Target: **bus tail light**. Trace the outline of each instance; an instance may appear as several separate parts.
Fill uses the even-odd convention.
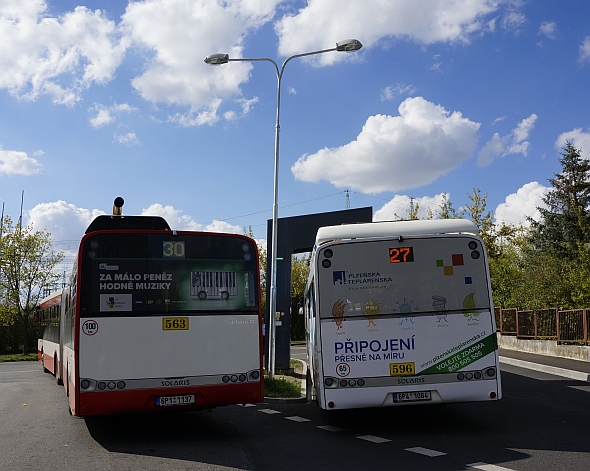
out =
[[[494,393],[493,391],[489,393],[489,397],[492,399],[495,399],[497,395],[495,391]]]

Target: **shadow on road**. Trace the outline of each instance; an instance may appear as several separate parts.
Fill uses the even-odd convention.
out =
[[[94,440],[109,452],[144,455],[215,464],[243,469],[248,469],[247,459],[240,450],[234,450],[227,444],[237,440],[240,435],[235,429],[208,410],[188,413],[163,413],[90,417],[85,419],[89,431]]]

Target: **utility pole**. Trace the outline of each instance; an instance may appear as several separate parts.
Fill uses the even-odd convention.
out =
[[[349,210],[350,208],[349,190],[345,190],[345,210]]]

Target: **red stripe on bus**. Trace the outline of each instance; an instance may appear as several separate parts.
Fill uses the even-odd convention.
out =
[[[80,391],[79,395],[80,399],[79,410],[73,411],[74,415],[86,416],[91,415],[112,414],[160,410],[168,411],[182,409],[200,409],[231,404],[254,403],[263,401],[262,383],[244,383],[235,384],[208,386],[193,388],[170,388],[164,389],[99,391],[86,392]],[[156,407],[156,397],[167,396],[186,395],[195,395],[195,404],[184,406]]]

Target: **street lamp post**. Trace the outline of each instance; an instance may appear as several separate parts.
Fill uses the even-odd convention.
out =
[[[221,65],[230,62],[244,62],[265,61],[270,62],[274,65],[277,79],[277,104],[276,113],[275,136],[274,177],[273,202],[272,227],[270,281],[270,296],[269,315],[270,325],[268,330],[269,340],[269,353],[268,370],[270,379],[274,377],[275,367],[276,299],[276,269],[278,214],[278,192],[279,158],[280,118],[281,83],[284,70],[287,63],[295,58],[336,51],[349,52],[355,52],[362,48],[361,42],[355,39],[347,39],[337,43],[335,48],[326,49],[293,55],[287,58],[279,69],[278,64],[271,58],[230,58],[228,54],[218,53],[209,55],[203,60],[208,65]]]

